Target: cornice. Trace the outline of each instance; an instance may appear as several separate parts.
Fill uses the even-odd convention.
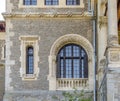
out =
[[[3,15],[5,19],[8,18],[69,18],[84,19],[94,19],[97,17],[93,16],[93,13],[89,12],[79,13],[75,13],[69,12],[67,13],[3,13]]]

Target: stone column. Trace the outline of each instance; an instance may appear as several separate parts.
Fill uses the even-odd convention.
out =
[[[108,36],[109,40],[108,38],[108,44],[111,45],[117,45],[118,43],[118,34],[117,21],[117,0],[108,0]]]

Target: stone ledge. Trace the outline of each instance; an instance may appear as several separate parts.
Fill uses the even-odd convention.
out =
[[[70,12],[62,13],[30,13],[32,12],[28,13],[24,12],[26,13],[3,13],[4,18],[74,18],[89,19],[94,19],[97,17],[93,16],[93,12],[84,12],[80,13],[74,12],[75,13]]]

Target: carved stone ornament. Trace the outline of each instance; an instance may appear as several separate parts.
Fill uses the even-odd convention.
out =
[[[110,53],[110,61],[115,62],[119,61],[119,54],[117,53]]]
[[[106,59],[101,59],[100,62],[100,66],[105,66],[106,62]]]
[[[118,43],[118,36],[112,35],[110,35],[108,41],[109,45],[119,44]]]

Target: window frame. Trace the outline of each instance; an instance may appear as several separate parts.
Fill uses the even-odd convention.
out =
[[[24,5],[24,4],[23,0],[19,0],[19,8],[52,8],[50,7],[59,8],[70,8],[68,7],[73,8],[84,8],[84,4],[85,5],[83,1],[84,0],[80,0],[80,5],[66,5],[66,0],[58,0],[58,5],[45,5],[45,0],[37,0],[37,4],[35,5]]]
[[[62,36],[57,39],[56,40],[51,47],[50,52],[50,54],[48,58],[49,62],[49,73],[48,77],[49,83],[49,90],[75,90],[72,88],[76,87],[74,85],[74,83],[79,80],[78,79],[68,79],[60,78],[60,79],[56,77],[56,66],[57,64],[56,59],[58,58],[56,58],[59,51],[64,45],[72,43],[82,46],[85,50],[87,54],[88,58],[88,76],[87,80],[86,78],[79,78],[80,81],[79,81],[80,83],[85,82],[86,82],[86,88],[85,86],[79,87],[76,88],[79,90],[83,90],[81,89],[89,90],[87,89],[91,90],[95,89],[93,87],[93,81],[94,67],[93,69],[94,63],[94,51],[92,45],[87,39],[80,35],[76,34],[67,34]],[[65,85],[63,88],[63,82]],[[67,85],[69,82],[70,86]],[[72,86],[70,85],[73,84]],[[82,85],[84,84],[79,84]],[[61,82],[62,84],[60,84]],[[76,85],[78,85],[77,83]]]
[[[21,72],[20,73],[23,81],[24,80],[37,80],[37,79],[39,72],[38,61],[39,63],[39,58],[38,54],[39,50],[38,41],[41,39],[37,36],[32,35],[34,36],[30,35],[32,36],[27,35],[29,36],[20,36],[19,38],[21,41],[21,49],[20,47],[21,51],[21,55],[20,58],[21,66],[20,70]],[[34,72],[30,74],[29,72],[29,75],[26,71],[27,67],[26,63],[27,65],[27,62],[26,57],[27,59],[26,55],[27,56],[26,52],[26,48],[30,46],[33,47],[34,54],[33,52],[33,54],[34,58],[33,56],[34,60],[34,64],[33,68],[34,66],[33,70]]]
[[[76,4],[75,5],[75,0],[71,0],[71,1],[66,0],[66,6],[79,6],[80,4],[80,0],[78,0],[79,2],[79,4],[77,4],[77,0],[76,0]],[[71,3],[71,4],[70,5],[70,3]]]
[[[23,5],[29,6],[29,5],[37,5],[37,0],[31,0],[27,1],[29,0],[23,0]],[[36,3],[34,4],[33,3],[33,1]],[[28,4],[28,2],[29,2],[29,3]]]
[[[47,6],[55,6],[53,5],[57,6],[58,5],[59,7],[59,0],[55,0],[55,1],[53,0],[49,1],[51,0],[46,1],[48,0],[43,1],[45,2],[44,5]],[[56,3],[56,4],[53,3],[57,2]],[[48,4],[46,3],[49,2]],[[50,4],[49,5],[49,3],[50,3]]]
[[[57,55],[57,71],[56,75],[57,73],[56,77],[59,78],[88,78],[88,57],[86,52],[83,47],[76,44],[68,44],[64,46],[60,49],[60,50]],[[79,71],[79,75],[75,74],[74,75],[75,71],[74,72],[75,68],[75,64],[74,63],[76,59],[79,61],[78,67],[77,68]],[[75,49],[73,48],[78,48],[78,52],[77,56],[75,53]],[[70,64],[69,65],[68,67],[67,64],[67,60],[71,60]],[[61,65],[61,60],[63,60],[63,62]],[[84,55],[83,57],[83,53],[84,51]],[[67,49],[68,47],[69,49],[69,50]],[[69,74],[70,72],[71,74],[71,75]],[[63,67],[63,72],[62,70]],[[67,70],[68,69],[70,70]]]

